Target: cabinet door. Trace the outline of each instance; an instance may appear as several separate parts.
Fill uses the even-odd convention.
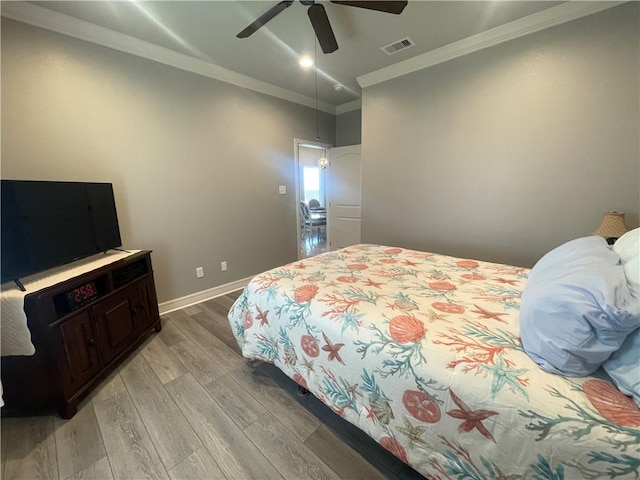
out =
[[[88,312],[84,312],[73,317],[62,323],[59,327],[59,331],[62,341],[62,350],[64,357],[63,367],[70,379],[70,384],[72,390],[76,390],[93,377],[100,369],[99,358],[96,345],[95,336]]]
[[[138,324],[142,332],[150,327],[158,318],[158,307],[153,278],[149,276],[145,279],[138,282],[132,286],[134,303],[134,310]]]
[[[127,289],[102,302],[93,309],[94,314],[99,336],[99,340],[98,344],[103,362],[105,364],[115,357],[137,339],[138,335],[138,329],[134,320],[133,311],[133,301],[131,297],[131,291]]]

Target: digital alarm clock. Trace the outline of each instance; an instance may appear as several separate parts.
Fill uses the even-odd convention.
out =
[[[64,296],[65,302],[68,308],[73,310],[87,303],[98,296],[98,291],[95,282],[89,282],[85,284],[64,292]]]

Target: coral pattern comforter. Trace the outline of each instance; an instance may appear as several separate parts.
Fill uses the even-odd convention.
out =
[[[231,326],[245,357],[271,362],[347,420],[363,430],[384,447],[430,479],[517,479],[638,478],[640,467],[640,410],[605,379],[591,377],[570,379],[542,372],[523,351],[518,336],[519,298],[527,279],[527,269],[397,248],[372,245],[357,245],[273,269],[254,278],[229,312]]]

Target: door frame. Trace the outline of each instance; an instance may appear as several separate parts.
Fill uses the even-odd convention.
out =
[[[325,155],[328,156],[329,150],[334,145],[315,141],[317,140],[307,140],[298,138],[294,138],[294,157],[295,173],[294,177],[295,187],[295,201],[296,223],[296,232],[297,243],[296,241],[297,257],[300,261],[300,244],[301,240],[300,229],[300,207],[299,209],[301,193],[300,192],[300,174],[299,147],[304,147],[325,150]]]

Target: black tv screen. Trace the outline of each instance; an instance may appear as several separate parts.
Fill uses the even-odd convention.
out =
[[[0,235],[1,239],[0,266],[1,282],[13,280],[120,246],[121,241],[112,184],[104,183],[60,182],[13,180],[2,180],[0,186],[1,228]]]

